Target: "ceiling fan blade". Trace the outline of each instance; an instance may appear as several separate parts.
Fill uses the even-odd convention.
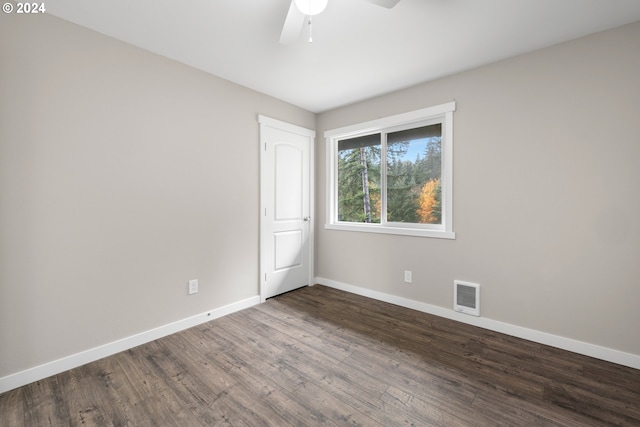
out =
[[[371,3],[388,8],[392,8],[401,0],[366,0]]]
[[[280,44],[290,44],[296,41],[299,37],[305,20],[305,16],[296,6],[293,0],[292,0],[289,9],[281,34],[280,39]]]

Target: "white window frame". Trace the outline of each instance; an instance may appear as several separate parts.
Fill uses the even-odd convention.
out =
[[[410,112],[382,118],[358,124],[327,131],[324,134],[326,140],[327,154],[327,212],[325,229],[427,237],[451,239],[455,239],[455,234],[453,230],[453,113],[456,107],[454,101],[447,103]],[[442,123],[442,138],[441,142],[442,162],[441,182],[442,196],[442,224],[395,223],[386,221],[386,173],[381,177],[382,185],[382,202],[381,223],[363,223],[338,221],[337,184],[338,140],[382,132],[385,140],[385,133],[399,129],[407,129],[437,123]],[[380,161],[386,161],[386,154],[384,148]],[[386,140],[381,144],[386,148]]]

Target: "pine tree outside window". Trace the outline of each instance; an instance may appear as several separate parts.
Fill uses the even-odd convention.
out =
[[[451,103],[325,132],[328,157],[328,208],[326,228],[332,229],[447,238],[455,238],[452,227],[452,126],[455,103]]]

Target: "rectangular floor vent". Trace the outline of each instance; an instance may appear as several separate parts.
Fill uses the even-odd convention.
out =
[[[480,315],[480,285],[478,284],[455,280],[454,283],[454,310],[463,313],[478,316]]]

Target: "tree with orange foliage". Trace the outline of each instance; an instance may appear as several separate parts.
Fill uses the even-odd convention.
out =
[[[421,223],[434,224],[441,224],[441,188],[439,179],[431,179],[424,184],[420,192],[419,199],[419,206],[417,213]]]

